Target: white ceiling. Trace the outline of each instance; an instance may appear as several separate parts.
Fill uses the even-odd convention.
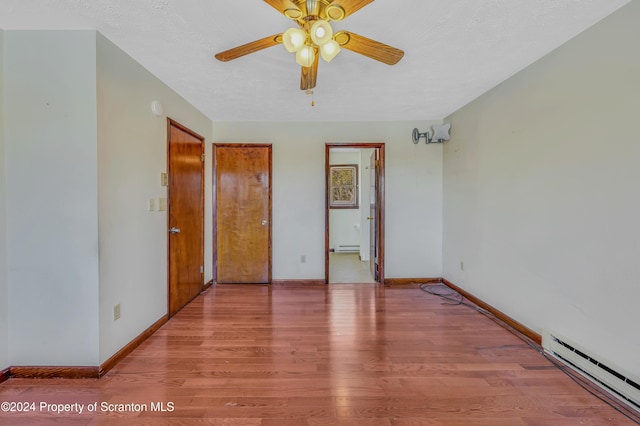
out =
[[[215,53],[286,30],[293,23],[262,0],[0,0],[0,29],[97,29],[214,121],[381,121],[442,119],[630,1],[626,0],[377,0],[341,22],[333,23],[334,30],[346,29],[404,50],[406,55],[396,66],[388,66],[344,49],[331,63],[320,62],[314,108],[309,95],[299,90],[300,69],[293,56],[280,45],[225,63],[213,59]]]

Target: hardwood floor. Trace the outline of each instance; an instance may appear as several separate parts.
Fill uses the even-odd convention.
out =
[[[426,425],[495,426],[626,425],[635,423],[587,392],[519,338],[469,307],[443,305],[440,299],[415,288],[388,288],[371,284],[342,284],[316,287],[214,286],[188,305],[100,380],[11,379],[0,385],[0,402],[36,403],[34,413],[0,412],[0,424],[59,424],[284,425]],[[57,415],[40,404],[84,404],[84,411]],[[97,412],[86,412],[93,404],[97,402]]]

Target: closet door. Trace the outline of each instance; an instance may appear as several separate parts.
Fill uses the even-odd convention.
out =
[[[271,145],[245,144],[214,144],[215,161],[214,166],[214,258],[215,282],[220,283],[271,283]]]

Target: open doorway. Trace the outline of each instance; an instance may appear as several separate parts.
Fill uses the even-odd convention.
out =
[[[326,148],[326,192],[325,283],[384,283],[384,143],[327,143]]]

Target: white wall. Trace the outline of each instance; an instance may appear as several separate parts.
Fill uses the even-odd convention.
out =
[[[4,78],[3,66],[4,50],[4,32],[0,28],[0,372],[9,366],[8,327],[8,286],[7,263],[7,252],[6,205],[5,201],[6,193],[5,150],[4,135],[5,130],[4,117],[4,92],[3,88]]]
[[[329,217],[330,239],[330,248],[336,248],[340,245],[352,245],[359,246],[361,241],[361,214],[362,198],[361,185],[358,189],[359,205],[360,207],[356,209],[331,209]],[[358,165],[358,173],[361,173],[362,168],[360,164],[360,152],[357,150],[342,152],[336,149],[332,149],[330,155],[330,164],[341,165],[350,164],[354,164]],[[359,176],[358,185],[361,181]]]
[[[640,247],[640,198],[638,194],[640,147],[636,125],[640,108],[640,25],[640,2],[636,0],[451,116],[453,140],[444,145],[444,276],[448,279],[537,332],[550,329],[587,348],[596,355],[636,377],[640,377],[640,338],[637,329],[640,320],[637,257]]]
[[[98,270],[96,100],[95,31],[4,31],[4,71],[6,191],[9,299],[9,365],[96,365],[98,361]]]
[[[430,123],[425,122],[331,123],[296,123],[230,122],[213,124],[213,137],[215,142],[264,142],[273,144],[273,279],[324,279],[325,163],[325,142],[362,142],[373,141],[386,143],[386,278],[421,277],[442,277],[442,145],[412,144],[411,132],[414,127],[425,129]],[[302,265],[299,260],[303,253],[308,261]]]
[[[370,206],[372,201],[375,201],[375,194],[372,195],[370,162],[371,156],[375,151],[374,149],[361,149],[360,152],[361,157],[360,162],[361,166],[360,173],[360,195],[361,193],[360,206],[361,224],[360,257],[362,261],[370,261],[370,224],[367,218],[370,217]]]
[[[149,199],[166,198],[166,189],[160,185],[160,174],[166,170],[166,117],[153,117],[150,108],[151,100],[161,100],[167,115],[211,140],[211,122],[105,38],[94,31],[4,31],[4,56],[1,105],[12,105],[0,114],[3,132],[0,137],[0,333],[0,369],[10,365],[99,365],[167,313],[166,244],[166,212],[149,212]],[[211,221],[205,220],[205,280],[211,279]],[[113,306],[121,303],[121,320],[113,321]],[[210,193],[210,161],[206,168],[205,184]],[[209,198],[205,214],[211,218],[211,203]]]
[[[167,211],[158,211],[159,198],[167,197],[166,187],[161,186],[161,173],[167,171],[167,116],[205,137],[207,152],[211,152],[211,122],[193,107],[102,35],[98,34],[97,41],[98,143],[100,267],[100,363],[104,361],[167,313]],[[207,197],[205,217],[205,282],[211,279],[212,252],[211,233],[211,198]],[[150,106],[154,99],[162,102],[165,115],[161,117],[153,116]],[[205,194],[211,194],[210,155],[206,165]],[[121,319],[113,321],[113,306],[121,304]],[[149,199],[154,199],[155,211],[149,211]]]

